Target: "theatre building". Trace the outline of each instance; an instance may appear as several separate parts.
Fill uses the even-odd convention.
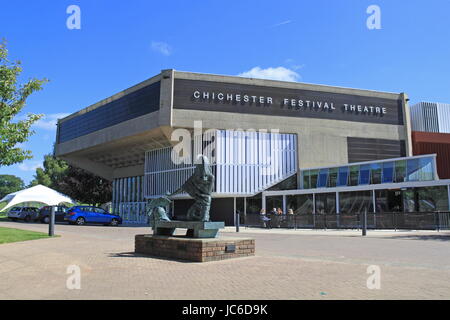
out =
[[[223,220],[229,225],[235,224],[235,210],[245,214],[256,214],[263,208],[279,207],[300,214],[314,215],[322,212],[338,215],[344,210],[360,210],[363,204],[374,213],[378,210],[407,210],[404,204],[408,195],[381,192],[386,184],[390,190],[402,190],[438,183],[445,198],[438,205],[448,211],[448,181],[438,179],[435,154],[413,157],[410,114],[405,94],[289,82],[163,70],[160,74],[59,120],[55,154],[72,164],[113,181],[113,209],[130,222],[147,222],[144,207],[146,200],[177,190],[193,172],[197,155],[202,153],[210,157],[215,180],[211,213],[211,220]],[[177,195],[171,214],[181,218],[192,202],[186,194]],[[419,202],[413,210],[420,210],[420,193],[411,196]],[[354,199],[349,192],[364,192]],[[341,192],[347,192],[345,204]]]
[[[450,179],[450,104],[426,102],[421,102],[411,106],[412,129],[413,151],[413,155],[433,154],[437,154],[437,171],[440,179]]]

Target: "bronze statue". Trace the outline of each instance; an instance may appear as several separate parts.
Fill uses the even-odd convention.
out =
[[[166,209],[171,202],[172,202],[168,197],[164,196],[162,197],[156,198],[151,200],[146,206],[147,215],[149,216],[149,220],[150,226],[154,226],[155,221],[170,221],[169,217],[167,215]]]
[[[209,210],[210,212],[211,199],[211,195],[214,183],[214,176],[212,173],[210,164],[208,158],[200,154],[198,157],[202,161],[197,164],[193,175],[176,191],[171,195],[174,195],[183,191],[189,194],[195,201],[193,205],[188,210],[187,215],[187,219],[191,221],[210,221]]]

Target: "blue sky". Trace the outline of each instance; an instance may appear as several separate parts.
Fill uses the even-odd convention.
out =
[[[42,164],[44,154],[51,152],[55,136],[55,119],[78,110],[159,73],[163,69],[173,68],[177,70],[232,75],[244,74],[305,82],[395,92],[407,92],[412,103],[423,101],[450,102],[450,0],[413,1],[343,0],[296,1],[228,0],[165,1],[133,0],[127,1],[97,0],[75,1],[25,0],[3,1],[0,13],[0,37],[7,38],[10,58],[22,60],[24,69],[23,80],[34,77],[51,79],[44,90],[34,94],[23,111],[46,114],[45,118],[34,126],[36,134],[23,146],[33,151],[34,158],[21,164],[0,168],[0,174],[14,174],[21,177],[27,183],[32,179],[36,167]],[[79,5],[81,12],[81,30],[69,30],[65,24],[69,15],[65,12],[69,5]],[[369,30],[365,23],[369,16],[366,12],[369,5],[378,5],[381,11],[381,29]]]

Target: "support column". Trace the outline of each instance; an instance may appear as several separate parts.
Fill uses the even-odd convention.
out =
[[[234,197],[233,200],[233,214],[234,226],[236,226],[236,197]]]

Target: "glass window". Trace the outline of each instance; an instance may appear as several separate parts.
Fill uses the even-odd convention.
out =
[[[297,186],[297,174],[295,174],[285,179],[269,188],[266,190],[272,190],[270,191],[279,190],[293,190],[298,189]]]
[[[380,163],[374,163],[370,165],[370,183],[373,184],[380,184],[381,182],[382,171],[382,167]]]
[[[408,159],[407,162],[407,174],[406,181],[415,181],[419,180],[420,172],[419,173],[420,167],[420,159],[415,158],[417,159]]]
[[[347,186],[348,176],[349,168],[347,167],[340,167],[338,171],[338,177],[337,186]]]
[[[290,195],[286,196],[287,210],[292,209],[294,212],[294,214],[312,214],[313,210],[313,195],[311,194],[307,194],[305,195]]]
[[[335,214],[336,212],[336,194],[334,193],[319,193],[315,195],[316,205],[316,213]]]
[[[435,187],[420,187],[415,189],[418,195],[418,199],[419,209],[420,212],[439,211],[449,211],[448,196],[447,186],[437,186]]]
[[[395,182],[404,182],[406,177],[406,160],[400,160],[395,162]]]
[[[350,169],[350,176],[349,183],[350,181],[350,186],[356,186],[358,185],[359,173],[359,166],[351,166]]]
[[[433,180],[434,178],[434,162],[433,158],[425,157],[427,158],[420,158],[419,161],[420,171],[419,176],[419,180],[422,181],[426,181]]]
[[[318,175],[318,170],[310,170],[310,188],[315,188],[317,187]]]
[[[370,165],[366,164],[367,165],[361,165],[360,168],[359,181],[359,185],[365,185],[370,183]]]
[[[418,203],[417,194],[415,193],[413,188],[409,188],[411,189],[402,190],[403,198],[403,211],[406,212],[414,212],[418,211]]]
[[[325,169],[320,169],[319,174],[318,180],[317,183],[317,188],[322,188],[327,187],[328,175],[329,169],[327,168]]]
[[[283,209],[283,197],[281,196],[269,196],[267,197],[266,198],[266,213],[269,213],[273,211],[273,209],[277,210],[279,208]]]
[[[376,211],[377,213],[388,212],[402,212],[402,191],[399,189],[389,190],[385,189],[383,190],[375,190],[375,195]]]
[[[366,208],[369,212],[373,212],[373,208],[372,191],[368,190],[367,191],[347,192],[343,192],[339,193],[340,213],[343,214],[348,214],[363,213]]]
[[[385,162],[381,165],[383,166],[382,173],[382,183],[392,183],[394,179],[394,162]]]
[[[338,168],[330,168],[329,171],[329,175],[328,182],[327,186],[330,187],[336,187],[337,180],[338,176]]]
[[[306,170],[302,172],[303,180],[303,189],[309,189],[311,188],[310,179],[310,171],[308,170]]]
[[[261,208],[262,210],[262,197],[261,193],[258,194],[252,197],[249,197],[245,198],[246,204],[246,213],[258,213],[259,215]]]

